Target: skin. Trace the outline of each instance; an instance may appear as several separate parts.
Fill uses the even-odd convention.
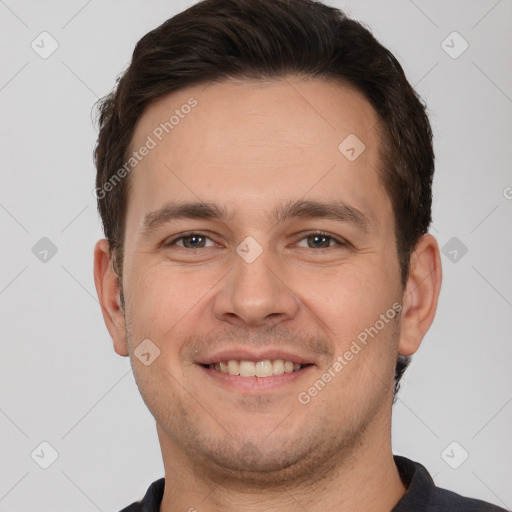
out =
[[[260,511],[391,510],[406,491],[394,463],[391,445],[391,418],[395,362],[398,354],[413,355],[433,321],[442,280],[438,244],[432,235],[423,235],[413,254],[406,288],[401,287],[392,206],[379,177],[379,124],[373,108],[359,92],[337,82],[290,77],[266,82],[230,81],[192,87],[164,96],[145,110],[136,128],[131,149],[139,148],[156,127],[192,96],[199,104],[139,163],[129,177],[131,182],[126,221],[125,255],[122,279],[125,307],[121,307],[119,284],[108,256],[107,240],[97,241],[94,254],[95,283],[105,321],[118,355],[129,356],[141,395],[155,418],[164,461],[166,484],[161,512],[195,509],[202,511]],[[268,390],[224,385],[196,362],[214,351],[235,347],[255,351],[270,347],[296,352],[315,363],[289,383]],[[302,199],[326,202],[341,200],[362,212],[368,219],[367,229],[336,219],[292,219],[277,223],[269,217],[276,205]],[[224,206],[230,215],[227,219],[174,219],[146,237],[142,229],[144,216],[170,200],[211,202]],[[343,355],[361,332],[372,325],[398,301],[403,313],[386,324],[307,405],[299,402],[298,394],[308,389]],[[355,161],[349,161],[337,147],[350,134],[355,134],[367,147]],[[148,337],[160,349],[160,356],[146,367],[133,352]],[[235,250],[248,235],[263,248],[260,257],[248,264]],[[163,243],[186,231],[198,232],[207,239],[185,240],[164,248]],[[320,229],[332,236],[315,243],[314,233]],[[348,241],[348,245],[337,245],[336,239]]]

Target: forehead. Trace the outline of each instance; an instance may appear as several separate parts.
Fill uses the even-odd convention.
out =
[[[128,212],[139,225],[144,213],[174,198],[208,202],[219,201],[244,207],[248,211],[261,210],[264,203],[273,208],[279,200],[290,200],[305,196],[349,198],[359,207],[378,217],[381,202],[386,200],[377,172],[379,164],[379,124],[377,114],[364,96],[353,88],[339,82],[288,77],[283,79],[260,81],[233,80],[191,87],[166,95],[147,107],[136,127],[129,151],[137,151],[144,146],[151,147],[139,161],[130,176],[131,183]]]

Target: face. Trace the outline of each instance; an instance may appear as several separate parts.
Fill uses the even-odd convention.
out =
[[[147,108],[136,127],[131,150],[152,146],[132,171],[127,212],[123,280],[125,325],[113,333],[117,353],[130,355],[138,389],[157,422],[162,449],[188,457],[202,467],[222,472],[275,470],[279,474],[297,474],[361,444],[364,433],[382,427],[391,409],[392,389],[400,332],[400,305],[403,296],[396,250],[392,207],[379,176],[379,131],[376,113],[361,94],[346,86],[324,80],[291,78],[263,83],[232,81],[190,88],[168,95]],[[137,348],[146,339],[142,348],[147,365],[137,357]],[[175,113],[171,126],[161,127]]]

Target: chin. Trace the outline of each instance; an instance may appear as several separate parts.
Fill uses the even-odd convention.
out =
[[[254,430],[250,433],[239,430],[240,434],[236,439],[223,431],[220,438],[198,436],[186,439],[188,457],[196,462],[196,468],[200,471],[205,471],[209,478],[215,482],[223,482],[224,486],[229,480],[233,486],[276,487],[311,477],[311,469],[332,456],[329,449],[327,452],[325,443],[320,443],[321,436],[295,432],[291,435],[290,431],[283,432],[281,437],[269,434],[267,429],[258,432]]]
[[[237,482],[241,485],[265,486],[283,484],[297,479],[309,463],[305,462],[307,458],[304,453],[300,453],[296,450],[282,449],[278,451],[262,450],[252,443],[247,441],[239,450],[227,449],[211,452],[207,457],[211,473],[217,475],[220,481],[229,478],[233,484]]]

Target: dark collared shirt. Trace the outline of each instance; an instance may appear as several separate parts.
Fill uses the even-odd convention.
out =
[[[427,470],[424,466],[405,457],[394,455],[394,460],[407,491],[396,505],[390,512],[506,512],[506,510],[490,503],[462,496],[451,491],[437,487]],[[161,478],[150,485],[142,501],[134,503],[120,512],[159,512],[164,490],[164,478]]]

